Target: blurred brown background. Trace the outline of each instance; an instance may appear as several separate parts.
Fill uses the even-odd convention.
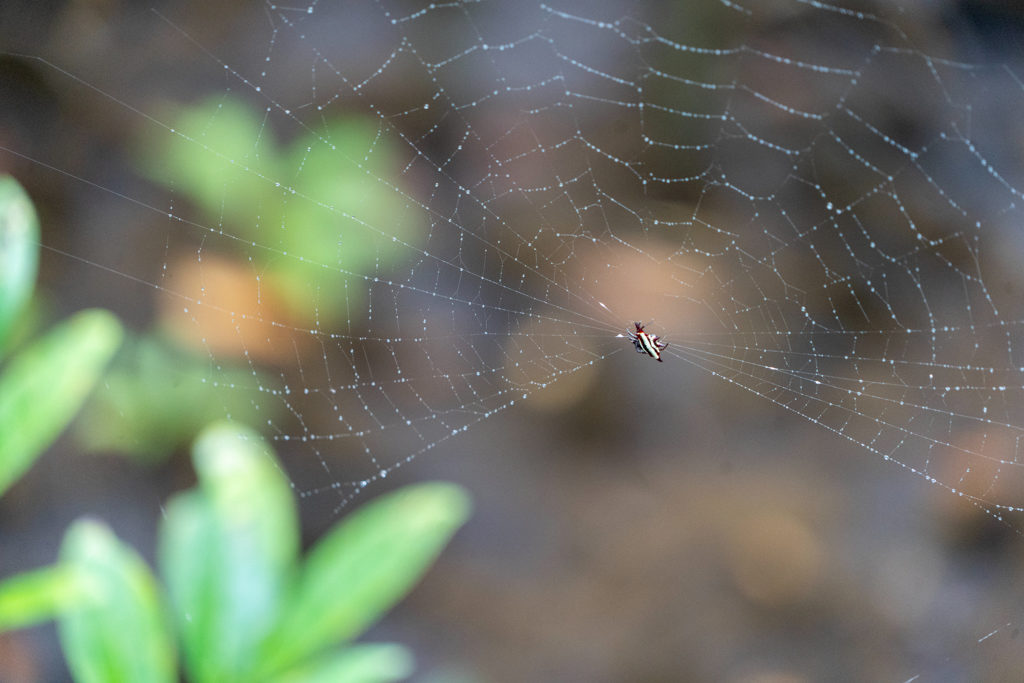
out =
[[[146,208],[211,225],[183,192],[168,190],[139,172],[140,141],[181,104],[230,93],[260,103],[250,84],[264,83],[273,104],[266,118],[284,145],[321,116],[308,105],[330,101],[336,115],[382,116],[404,170],[394,182],[432,212],[423,251],[472,261],[478,254],[440,214],[495,241],[529,233],[537,211],[537,271],[526,268],[535,253],[522,248],[500,277],[521,292],[462,291],[429,265],[411,266],[407,282],[435,282],[423,305],[432,332],[462,312],[477,335],[490,326],[451,301],[464,294],[550,317],[496,323],[512,344],[481,348],[482,361],[445,360],[445,343],[400,363],[436,384],[468,368],[485,368],[530,397],[481,421],[454,415],[457,437],[426,436],[434,447],[355,498],[353,505],[400,482],[442,477],[468,486],[476,503],[474,516],[422,585],[369,636],[408,644],[417,654],[417,681],[726,681],[770,683],[835,680],[1019,680],[1023,550],[1017,521],[1001,524],[979,508],[866,450],[858,425],[792,402],[793,397],[831,398],[791,377],[784,392],[768,391],[773,354],[797,354],[784,340],[742,336],[755,328],[738,303],[755,292],[780,304],[773,329],[801,330],[801,318],[775,282],[734,256],[706,257],[718,247],[700,225],[772,232],[785,205],[798,231],[816,224],[823,197],[773,199],[774,215],[749,216],[761,204],[717,198],[713,173],[689,183],[642,188],[623,167],[561,149],[549,161],[527,145],[564,142],[575,134],[643,163],[646,173],[679,178],[704,171],[707,158],[635,147],[642,133],[671,144],[712,146],[716,171],[733,183],[770,186],[776,173],[818,178],[817,193],[840,204],[867,195],[862,174],[828,158],[827,131],[870,156],[879,140],[769,106],[763,112],[731,90],[690,88],[650,78],[642,99],[669,112],[732,112],[732,122],[648,118],[606,103],[635,99],[636,91],[585,74],[557,85],[592,97],[590,104],[544,91],[548,70],[570,59],[610,73],[667,70],[709,82],[745,84],[789,106],[818,112],[851,85],[851,75],[793,74],[750,55],[757,49],[819,65],[865,65],[872,45],[905,46],[957,62],[1020,65],[1024,18],[1011,2],[860,3],[875,20],[787,2],[768,2],[750,17],[719,3],[580,3],[563,9],[618,25],[630,39],[657,33],[688,45],[751,48],[746,57],[658,52],[557,18],[522,0],[390,28],[386,16],[411,16],[423,3],[316,4],[316,21],[302,24],[304,13],[252,2],[6,1],[0,12],[0,168],[23,182],[40,210],[44,233],[38,316],[46,321],[86,306],[108,306],[144,336],[178,339],[219,371],[250,349],[269,386],[340,387],[352,367],[388,368],[364,343],[349,356],[345,340],[304,334],[287,311],[264,313],[289,325],[260,352],[255,333],[192,310],[183,317],[174,293],[243,311],[254,305],[246,288],[232,289],[239,260],[219,262],[224,241]],[[102,517],[150,559],[162,499],[193,481],[182,443],[149,464],[84,445],[70,434],[0,502],[0,576],[50,562],[66,525],[82,513]],[[1021,84],[997,69],[942,81],[966,88],[943,97],[918,74],[921,61],[897,55],[864,71],[865,87],[850,90],[850,104],[907,145],[927,143],[956,118],[1013,186],[1019,186]],[[952,153],[924,162],[933,182],[895,188],[923,230],[942,239],[978,221],[985,223],[985,276],[1007,322],[1021,321],[1014,197]],[[307,542],[344,513],[349,483],[420,449],[397,425],[368,440],[382,464],[337,458],[328,444],[275,443],[303,498]],[[537,302],[574,308],[571,295],[545,285],[561,273],[595,318],[599,299],[624,319],[653,317],[671,345],[701,349],[697,332],[721,333],[716,311],[739,322],[722,375],[743,369],[741,347],[761,370],[736,382],[773,398],[760,397],[714,375],[707,355],[668,356],[663,367],[636,355],[614,333],[616,317],[600,317],[606,336],[590,344],[569,336],[586,321]],[[935,405],[943,417],[910,428],[968,449],[966,465],[950,450],[899,450],[901,460],[953,487],[988,449],[1016,450],[998,427],[971,432],[952,419],[993,405],[1008,425],[1019,425],[1019,379],[1004,406],[980,389]],[[972,349],[930,340],[896,341],[872,310],[867,328],[886,335],[879,352],[868,335],[837,354],[913,358],[936,349],[966,386],[975,380],[965,366],[1024,365],[999,356],[1003,337],[972,329]],[[51,627],[0,636],[0,680],[61,680],[67,677]],[[488,37],[532,36],[536,45],[498,63],[468,57],[452,71],[424,69]],[[921,277],[932,308],[961,324],[980,295],[945,291],[962,283],[927,269]],[[474,181],[498,179],[493,162],[532,150],[504,176],[510,187],[540,187],[584,173],[583,182],[542,192],[524,206]],[[382,337],[421,312],[415,296],[402,292],[373,320],[351,311],[342,318]],[[743,147],[748,134],[811,148],[794,170]],[[1009,473],[983,472],[978,493],[999,504],[1020,505],[1024,486]],[[813,283],[805,242],[790,235],[773,267]],[[511,392],[480,402],[444,385],[436,410],[504,408]],[[923,220],[937,187],[963,198],[964,215]],[[577,108],[535,118],[532,142],[516,138],[524,110],[572,101]],[[919,327],[922,307],[913,292],[896,285],[884,298]],[[845,361],[808,366],[804,372],[878,378],[875,370]],[[903,419],[878,403],[857,407],[865,428]],[[503,218],[496,222],[451,190],[471,185]],[[538,86],[481,101],[497,77]],[[419,57],[377,74],[404,37]],[[443,174],[401,149],[407,137],[431,160],[454,158]],[[853,314],[836,300],[807,298],[853,328]],[[331,380],[295,374],[312,360],[339,372]],[[335,411],[374,414],[350,395],[338,397]],[[898,220],[891,205],[878,207],[869,232]],[[271,435],[297,434],[291,416],[276,414]],[[296,397],[297,412],[312,419],[330,411]],[[349,79],[343,83],[317,59],[329,60]],[[565,345],[565,373],[549,361]],[[597,189],[622,197],[623,215]],[[245,401],[280,403],[253,390]],[[854,235],[849,225],[835,224],[834,236]],[[594,201],[608,212],[576,213]],[[328,434],[332,428],[313,421],[312,434]],[[614,237],[638,249],[616,251]],[[820,415],[817,425],[793,411]]]

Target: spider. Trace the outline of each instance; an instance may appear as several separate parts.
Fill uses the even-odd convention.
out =
[[[645,353],[659,362],[663,362],[661,355],[661,350],[667,348],[668,344],[661,341],[657,335],[651,335],[644,330],[644,325],[639,322],[634,322],[635,327],[635,331],[627,329],[626,335],[633,343],[638,353]]]

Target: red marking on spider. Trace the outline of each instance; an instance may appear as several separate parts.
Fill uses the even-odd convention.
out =
[[[644,325],[639,322],[634,322],[635,327],[635,331],[627,329],[626,335],[634,345],[637,352],[646,354],[653,358],[659,362],[663,362],[661,355],[661,351],[668,347],[667,343],[660,341],[659,336],[647,333],[644,329]]]

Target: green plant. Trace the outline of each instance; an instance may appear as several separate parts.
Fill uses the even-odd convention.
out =
[[[261,286],[282,302],[280,314],[323,326],[345,320],[361,310],[369,280],[365,275],[409,256],[408,245],[421,243],[427,236],[420,208],[405,200],[396,200],[395,189],[377,179],[396,176],[403,164],[391,138],[382,134],[378,120],[350,116],[325,120],[321,127],[307,130],[288,144],[279,144],[265,114],[237,98],[217,96],[182,108],[170,116],[176,134],[144,140],[140,148],[140,166],[149,177],[187,196],[204,214],[211,225],[224,223],[234,239],[225,244],[236,249],[248,243],[261,245],[246,262],[258,264]],[[286,186],[274,178],[289,178]]]
[[[76,414],[122,341],[122,327],[114,316],[103,310],[87,310],[59,324],[41,338],[26,345],[4,365],[0,380],[0,496],[59,435]],[[32,291],[37,267],[39,234],[38,221],[30,200],[18,183],[9,177],[0,177],[0,353],[13,338]]]
[[[225,362],[212,374],[209,358],[177,345],[172,340],[153,332],[130,334],[104,375],[104,381],[86,404],[74,425],[73,433],[80,447],[92,452],[116,452],[142,461],[153,462],[165,459],[174,452],[185,450],[203,428],[219,416],[227,416],[244,424],[254,424],[276,416],[274,404],[255,407],[251,397],[258,391],[261,378],[250,369],[243,369]]]
[[[227,422],[208,427],[194,443],[193,454],[199,485],[169,501],[159,531],[159,563],[165,586],[161,585],[142,559],[100,522],[83,519],[68,528],[56,564],[0,581],[0,632],[56,618],[65,657],[75,680],[92,683],[177,681],[180,658],[191,681],[275,681],[280,683],[395,680],[409,675],[412,660],[406,649],[394,644],[350,644],[353,640],[408,591],[467,517],[469,504],[464,491],[447,483],[419,483],[381,497],[337,524],[300,563],[298,520],[291,488],[269,447],[256,433]],[[71,421],[121,343],[124,331],[110,312],[92,310],[76,314],[36,341],[25,345],[7,362],[0,377],[0,494],[4,493]],[[13,179],[0,178],[0,352],[9,346],[32,291],[38,255],[38,223],[29,198]]]
[[[165,592],[140,557],[99,522],[80,520],[67,531],[57,564],[0,583],[0,630],[22,627],[56,617],[66,659],[75,679],[83,682],[177,681],[176,651],[180,649],[189,681],[277,681],[290,683],[325,681],[392,681],[409,675],[412,661],[405,648],[391,644],[349,644],[409,590],[468,516],[468,501],[462,489],[442,482],[410,485],[366,504],[333,527],[300,563],[298,521],[290,486],[268,446],[257,434],[228,422],[206,428],[192,449],[199,485],[171,499],[159,530],[159,564],[166,586]]]
[[[38,265],[38,252],[39,230],[38,219],[32,203],[17,181],[8,176],[0,176],[0,352],[4,349],[14,331],[16,321],[25,308],[31,295]]]

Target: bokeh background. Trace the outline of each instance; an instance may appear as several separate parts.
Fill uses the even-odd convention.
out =
[[[1020,644],[1024,550],[1017,519],[1006,523],[784,407],[673,357],[662,367],[615,348],[612,334],[599,359],[452,438],[426,437],[437,446],[361,492],[337,482],[358,481],[381,465],[334,459],[331,444],[276,443],[302,500],[307,543],[354,505],[403,482],[437,478],[463,483],[476,500],[474,516],[419,588],[370,634],[408,644],[417,654],[417,681],[729,681],[787,683],[829,680],[1014,680],[1024,665]],[[309,37],[296,42],[285,13],[261,2],[6,1],[0,7],[0,169],[24,184],[40,212],[44,234],[40,286],[29,329],[90,305],[111,308],[136,332],[77,425],[0,503],[0,576],[52,562],[64,528],[83,513],[102,518],[151,560],[162,500],[193,482],[186,447],[196,428],[225,413],[267,428],[272,438],[291,433],[293,417],[264,388],[319,384],[294,377],[320,360],[343,386],[345,369],[389,367],[367,344],[352,352],[298,332],[314,318],[328,330],[354,324],[375,333],[369,309],[384,310],[382,329],[417,310],[415,300],[389,302],[339,276],[231,245],[199,224],[295,253],[330,254],[339,267],[382,274],[409,267],[370,236],[339,256],[335,231],[289,237],[269,231],[275,224],[322,225],[324,216],[296,217],[297,208],[263,200],[247,174],[207,161],[193,143],[180,152],[164,123],[199,137],[205,125],[258,175],[289,183],[317,112],[262,112],[250,83],[266,83],[274,103],[310,100],[311,87],[350,92],[312,68],[311,43],[348,74],[373,75],[397,44],[382,14],[411,15],[417,3],[321,3]],[[757,47],[824,65],[860,59],[873,41],[914,46],[923,53],[960,62],[1021,66],[1024,15],[1012,2],[850,3],[883,22],[786,2],[768,3],[750,18],[720,3],[590,3],[577,6],[587,17],[632,17],[688,44]],[[432,82],[421,69],[400,67],[367,82],[368,95],[331,101],[332,133],[378,177],[394,177],[406,193],[496,237],[530,220],[511,205],[497,226],[430,185],[438,173],[406,166],[394,130],[411,137],[432,158],[460,148],[464,127],[412,112],[446,85],[467,100],[493,83],[493,66],[470,61]],[[594,277],[596,294],[618,313],[677,273],[673,237],[622,226],[639,258],[550,240],[555,230],[539,233],[537,248],[581,279],[614,262],[613,274]],[[971,90],[952,94],[974,138],[1015,187],[1021,187],[1021,83],[994,68],[970,79]],[[445,223],[388,201],[347,164],[312,157],[329,177],[345,174],[346,211],[421,245],[428,254],[476,256]],[[871,115],[907,140],[925,140],[956,108],[935,104],[910,59],[864,74],[877,98]],[[51,626],[0,636],[0,681],[62,680],[67,677]],[[808,106],[835,96],[819,79],[786,81],[774,70],[729,59],[667,56],[666,64],[711,78],[726,69],[785,101]],[[991,230],[984,273],[1012,321],[1020,321],[1019,226],[1008,220]],[[595,183],[658,216],[693,215],[707,182],[638,194],[634,179],[614,169]],[[974,198],[968,214],[989,225],[995,215],[1013,216],[1004,197],[950,156],[939,186]],[[472,126],[515,155],[515,112],[546,96],[519,92],[482,107]],[[466,24],[440,14],[426,25],[405,29],[426,60],[455,53],[470,33]],[[549,26],[544,35],[585,63],[612,69],[637,57],[627,51],[607,53],[581,29]],[[592,139],[629,146],[636,120],[594,107],[572,123]],[[517,0],[492,13],[474,7],[481,31],[528,34],[538,6]],[[774,162],[753,160],[715,136],[720,163],[736,178],[771,177]],[[677,339],[708,321],[670,301],[650,314]],[[719,292],[702,280],[691,295],[711,301],[749,285],[726,261],[714,261]],[[746,111],[774,134],[795,138],[823,128],[784,111],[776,120]],[[679,178],[701,162],[672,154],[645,158],[648,167]],[[720,111],[722,92],[686,93],[666,107]],[[495,354],[483,361],[516,385],[553,378],[509,367]],[[552,205],[548,219],[609,242],[608,234]],[[414,451],[394,430],[373,445],[375,452],[396,451],[385,467]],[[446,167],[453,178],[481,178],[481,158],[468,154]],[[296,397],[295,410],[321,435],[324,407]],[[541,83],[545,64],[507,63],[524,82]],[[964,466],[939,453],[931,471],[954,482]],[[260,311],[273,328],[216,314],[219,309]],[[431,360],[403,358],[404,368],[428,371],[444,366],[443,346]],[[959,365],[993,362],[985,351],[952,350]],[[520,185],[541,185],[542,168],[515,168]],[[823,192],[836,198],[860,179],[840,175]],[[542,277],[525,276],[522,291],[546,300]],[[578,368],[589,347],[569,345],[565,366]],[[962,308],[965,300],[930,288],[931,300]],[[750,206],[711,221],[738,226]],[[651,122],[660,140],[674,139],[673,124]],[[371,113],[395,122],[383,141]],[[540,138],[565,139],[553,116]],[[254,299],[253,272],[266,278],[268,292]],[[565,336],[575,320],[563,316],[552,331]],[[1006,501],[1024,497],[1011,475]],[[564,152],[565,173],[581,162]],[[518,327],[540,337],[550,327]],[[898,308],[906,292],[887,294]],[[796,325],[780,310],[779,325]]]

